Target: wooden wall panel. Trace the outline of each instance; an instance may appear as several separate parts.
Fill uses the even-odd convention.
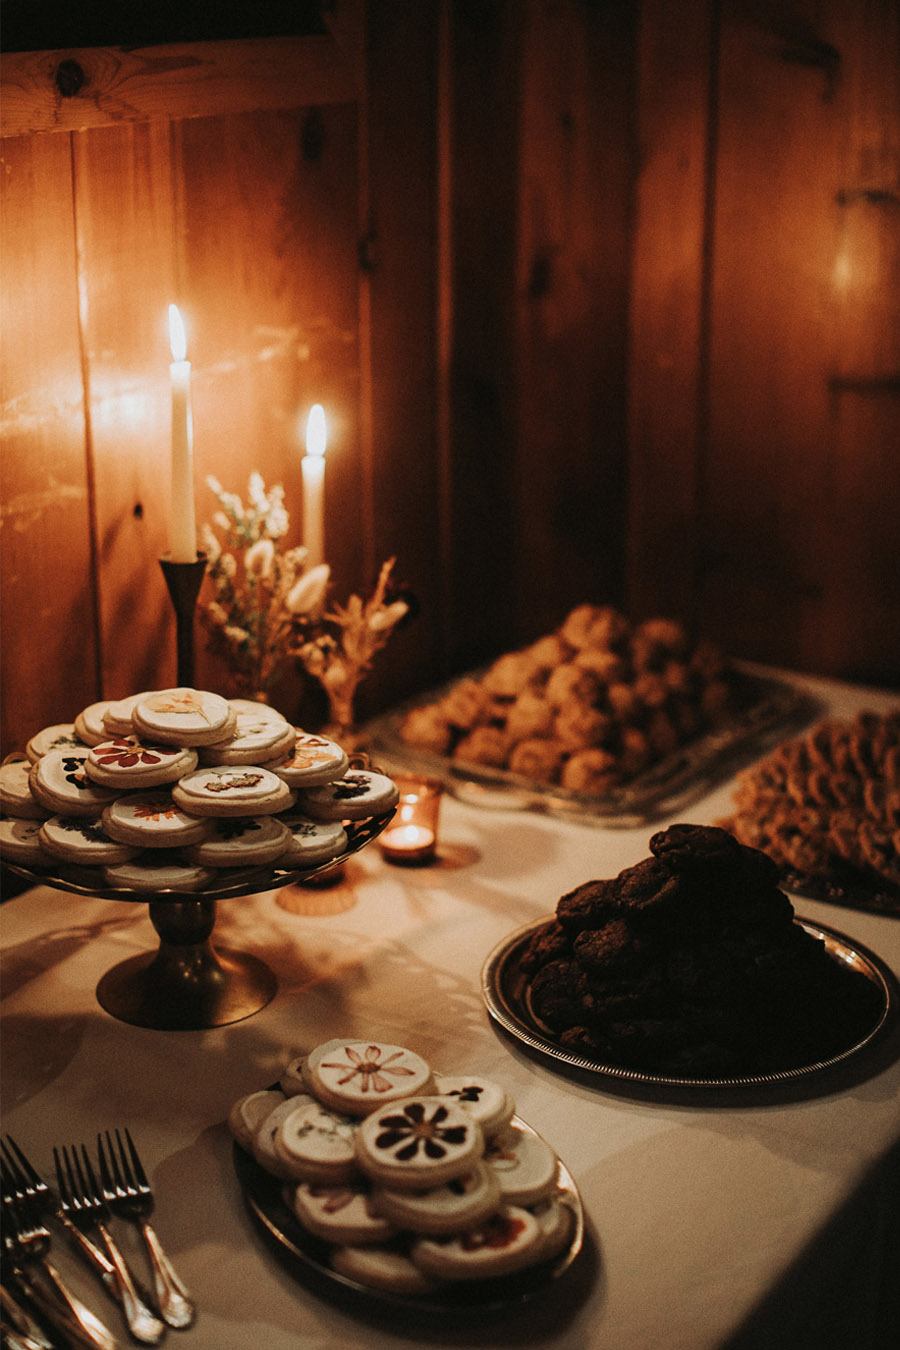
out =
[[[173,186],[169,123],[161,121],[84,131],[73,135],[74,210],[79,259],[82,334],[88,407],[87,436],[91,456],[98,563],[102,689],[105,696],[118,698],[140,689],[164,686],[175,681],[174,622],[158,559],[168,548],[170,448],[167,305],[177,297],[174,273]]]
[[[98,682],[88,485],[84,438],[70,148],[68,137],[9,138],[1,147],[4,278],[2,312],[2,553],[2,752],[22,748],[27,737],[42,726],[68,719],[97,695]]]

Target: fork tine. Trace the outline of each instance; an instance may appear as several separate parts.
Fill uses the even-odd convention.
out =
[[[138,1186],[149,1190],[149,1183],[135,1145],[129,1130],[126,1126],[124,1132],[128,1145],[134,1172]]]
[[[89,1182],[91,1199],[98,1205],[102,1202],[103,1198],[102,1190],[98,1185],[96,1177],[86,1146],[82,1144],[81,1151],[87,1177]]]
[[[8,1179],[9,1183],[21,1190],[25,1189],[26,1177],[18,1165],[15,1158],[4,1142],[0,1140],[0,1172]]]
[[[106,1148],[110,1166],[112,1178],[110,1188],[120,1192],[125,1189],[118,1162],[112,1143],[110,1132],[107,1130],[105,1134]],[[98,1133],[98,1149],[102,1143],[101,1137]]]
[[[126,1154],[125,1146],[120,1131],[117,1126],[115,1133],[118,1157],[121,1167],[123,1189],[135,1193],[137,1188],[132,1171],[130,1161]],[[110,1138],[108,1130],[106,1139]]]
[[[113,1187],[113,1181],[111,1171],[108,1163],[102,1134],[98,1132],[97,1137],[97,1146],[100,1177],[101,1183],[104,1193],[108,1193],[112,1191]]]
[[[11,1135],[6,1134],[6,1143],[11,1151],[15,1154],[23,1173],[33,1186],[40,1187],[45,1185],[44,1180],[31,1163]],[[8,1156],[4,1144],[0,1140],[0,1150],[4,1150],[4,1156]]]
[[[52,1150],[57,1186],[61,1204],[65,1208],[71,1208],[71,1189],[64,1174],[62,1160],[56,1145]]]

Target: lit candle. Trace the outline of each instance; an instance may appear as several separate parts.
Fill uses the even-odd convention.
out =
[[[379,839],[382,854],[388,862],[405,864],[424,864],[433,861],[436,851],[439,808],[443,786],[439,780],[404,775],[395,777],[400,794],[398,810],[394,819]]]
[[[172,426],[171,449],[170,558],[175,562],[195,562],[197,557],[193,469],[193,437],[191,407],[191,363],[186,359],[186,340],[184,326],[177,306],[171,303],[168,308],[169,334],[172,359],[170,369]]]
[[[300,461],[303,480],[303,543],[307,549],[307,566],[315,566],[324,562],[324,482],[326,439],[326,427],[323,407],[315,403],[308,414],[306,429],[306,453]]]

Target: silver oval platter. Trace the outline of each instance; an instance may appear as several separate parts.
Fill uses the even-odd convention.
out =
[[[482,971],[482,994],[491,1018],[510,1035],[551,1062],[624,1083],[672,1088],[741,1088],[782,1083],[819,1074],[859,1054],[882,1035],[896,1011],[897,998],[892,974],[874,955],[861,951],[839,932],[800,918],[795,919],[811,936],[823,940],[828,957],[871,981],[878,995],[873,1016],[854,1043],[819,1060],[770,1072],[724,1077],[682,1077],[650,1072],[617,1064],[599,1062],[560,1044],[551,1029],[537,1017],[531,1006],[528,981],[520,962],[531,935],[554,919],[552,914],[524,926],[506,937],[487,958]]]

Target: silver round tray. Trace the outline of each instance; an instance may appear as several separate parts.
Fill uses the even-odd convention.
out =
[[[373,1288],[335,1271],[330,1264],[331,1246],[308,1233],[295,1217],[284,1199],[284,1183],[268,1174],[247,1151],[235,1143],[232,1158],[248,1209],[270,1240],[275,1243],[295,1276],[306,1276],[334,1294],[351,1294],[369,1305],[427,1314],[476,1316],[507,1310],[545,1295],[574,1265],[585,1244],[585,1222],[581,1198],[571,1173],[561,1160],[559,1167],[559,1200],[571,1214],[569,1243],[555,1258],[513,1274],[482,1281],[452,1282],[420,1295],[401,1294]],[[525,1132],[537,1133],[517,1115],[510,1122]]]
[[[872,954],[863,952],[841,933],[801,918],[795,919],[808,933],[824,942],[826,951],[833,960],[867,978],[879,993],[877,1010],[863,1035],[839,1052],[813,1062],[776,1071],[721,1077],[691,1077],[653,1073],[621,1065],[600,1062],[559,1044],[552,1030],[534,1014],[529,996],[529,981],[520,964],[530,936],[553,920],[551,914],[514,931],[491,952],[482,969],[482,993],[490,1017],[510,1035],[555,1065],[565,1065],[602,1078],[631,1084],[675,1088],[741,1088],[781,1083],[815,1076],[858,1055],[882,1035],[896,1011],[895,983],[891,971]]]

